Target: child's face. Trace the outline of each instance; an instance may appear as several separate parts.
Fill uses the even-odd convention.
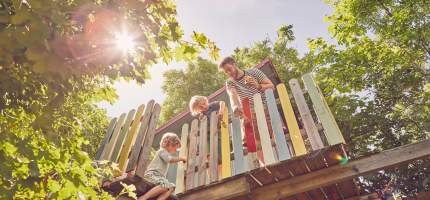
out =
[[[177,145],[170,145],[166,147],[166,150],[170,153],[174,153],[178,150],[177,149],[181,147],[181,145],[179,144]]]
[[[203,101],[199,103],[198,108],[200,111],[201,112],[209,110],[208,109],[208,101]]]

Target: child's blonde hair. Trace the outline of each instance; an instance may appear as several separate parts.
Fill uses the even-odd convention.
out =
[[[169,146],[175,146],[180,145],[180,140],[178,136],[174,133],[168,132],[163,135],[160,142],[160,146],[161,148],[165,148]]]
[[[200,109],[199,111],[198,107],[202,102],[206,102],[208,101],[207,97],[203,96],[193,96],[190,101],[189,103],[189,107],[192,115],[195,116],[199,114],[200,114]]]

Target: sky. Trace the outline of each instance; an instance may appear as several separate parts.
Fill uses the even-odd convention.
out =
[[[260,41],[268,37],[272,39],[276,38],[276,30],[282,25],[292,24],[296,39],[291,45],[302,54],[308,51],[306,40],[310,38],[322,37],[328,41],[332,41],[327,31],[328,23],[324,21],[324,16],[330,15],[333,9],[321,0],[177,0],[177,6],[178,20],[183,29],[187,37],[194,31],[203,33],[211,39],[221,49],[220,56],[221,58],[232,54],[234,49],[238,47],[250,47],[255,41]],[[163,74],[166,70],[175,69],[184,69],[187,63],[172,63],[168,65],[164,64],[159,64],[152,66],[149,70],[151,77],[144,85],[139,85],[132,81],[129,82],[121,81],[116,82],[114,86],[119,97],[113,105],[106,102],[102,102],[98,105],[107,110],[108,116],[113,117],[137,107],[142,104],[146,104],[152,98],[161,105],[166,95],[162,92]]]

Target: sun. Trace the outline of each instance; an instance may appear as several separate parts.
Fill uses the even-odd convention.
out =
[[[126,32],[120,32],[116,34],[115,35],[115,42],[116,48],[122,52],[124,54],[132,53],[134,51],[136,44],[133,37],[128,33]]]

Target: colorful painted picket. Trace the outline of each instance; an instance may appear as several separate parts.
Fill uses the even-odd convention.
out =
[[[124,113],[122,114],[121,114],[116,124],[115,128],[109,141],[105,147],[103,152],[101,156],[102,160],[110,160],[110,157],[112,153],[114,145],[115,145],[120,131],[125,120],[126,114]]]
[[[229,119],[228,110],[229,109],[225,108],[222,116],[221,127],[221,155],[222,161],[221,172],[222,178],[226,178],[231,176],[231,167],[230,144],[229,123]]]
[[[258,93],[253,96],[255,113],[256,114],[258,131],[259,133],[262,150],[264,158],[264,163],[267,165],[273,164],[277,161],[275,157],[275,155],[273,151],[272,144],[267,124],[267,120],[265,116],[264,106],[263,104],[261,95]]]
[[[277,153],[279,162],[280,161],[286,160],[290,158],[291,158],[291,153],[290,155],[288,144],[287,144],[283,130],[282,124],[277,107],[275,97],[272,89],[266,89],[265,93],[267,104],[269,114],[273,132],[276,144]]]
[[[131,125],[129,133],[128,133],[123,146],[120,152],[118,164],[119,168],[123,171],[125,170],[126,164],[132,145],[135,141],[137,135],[137,131],[139,127],[141,124],[141,118],[144,111],[145,105],[143,104],[138,107],[138,108],[134,118]]]
[[[219,158],[218,151],[218,142],[219,136],[218,125],[218,121],[217,112],[212,112],[210,116],[210,144],[209,166],[209,176],[210,182],[214,182],[219,180],[218,169],[218,156]]]
[[[106,134],[99,147],[96,153],[95,159],[98,160],[100,160],[101,157],[104,149],[106,145],[109,141],[111,137],[115,127],[116,121],[117,123],[117,118],[115,117],[116,118],[112,118],[106,131]]]
[[[250,102],[248,98],[244,98],[241,103],[242,103],[243,114],[244,116],[243,124],[245,135],[245,139],[248,152],[247,157],[246,155],[249,170],[255,169],[261,166],[258,158],[257,155],[257,150],[255,137],[254,130],[253,118],[251,112],[250,106]]]
[[[289,133],[293,147],[295,155],[297,156],[306,154],[307,153],[305,145],[298,125],[297,122],[290,99],[290,98],[286,89],[285,84],[278,84],[277,86],[277,90],[282,109]]]
[[[309,73],[302,76],[303,81],[306,88],[313,104],[314,109],[316,114],[321,122],[323,127],[325,131],[324,132],[328,142],[331,146],[340,143],[345,143],[343,136],[335,120],[332,113],[329,108],[319,88],[312,77],[313,76]]]
[[[234,157],[233,164],[233,175],[235,175],[240,174],[245,172],[247,168],[246,166],[242,142],[242,135],[240,119],[238,117],[232,116],[231,130]]]
[[[207,124],[207,118],[205,115],[200,121],[199,128],[200,126],[199,133],[199,143],[198,145],[199,149],[199,153],[197,159],[198,177],[198,181],[197,186],[203,185],[206,183],[207,173],[207,164],[206,166],[208,145],[207,129],[208,125]]]
[[[315,124],[312,116],[303,94],[303,92],[297,79],[291,79],[289,82],[292,92],[298,108],[305,129],[309,139],[311,145],[313,150],[317,150],[323,148],[324,146],[321,139],[317,128]]]
[[[186,164],[182,162],[180,162],[177,167],[176,182],[176,186],[175,193],[179,193],[183,192],[185,188],[185,184],[184,180],[185,178],[185,174]],[[188,124],[184,124],[182,127],[181,138],[181,146],[179,154],[180,157],[187,157],[188,151],[188,140],[189,126]]]
[[[148,130],[148,125],[149,125],[155,102],[154,100],[150,100],[147,104],[142,118],[141,125],[138,132],[135,142],[131,150],[127,165],[126,172],[131,171],[136,168],[136,167],[138,160],[139,155],[145,139],[146,134]]]
[[[198,120],[194,119],[191,124],[191,130],[189,136],[190,143],[189,143],[187,160],[188,158],[186,173],[186,191],[195,187],[195,180],[194,182],[195,176],[195,171],[197,163],[196,162],[197,151],[198,127]]]

